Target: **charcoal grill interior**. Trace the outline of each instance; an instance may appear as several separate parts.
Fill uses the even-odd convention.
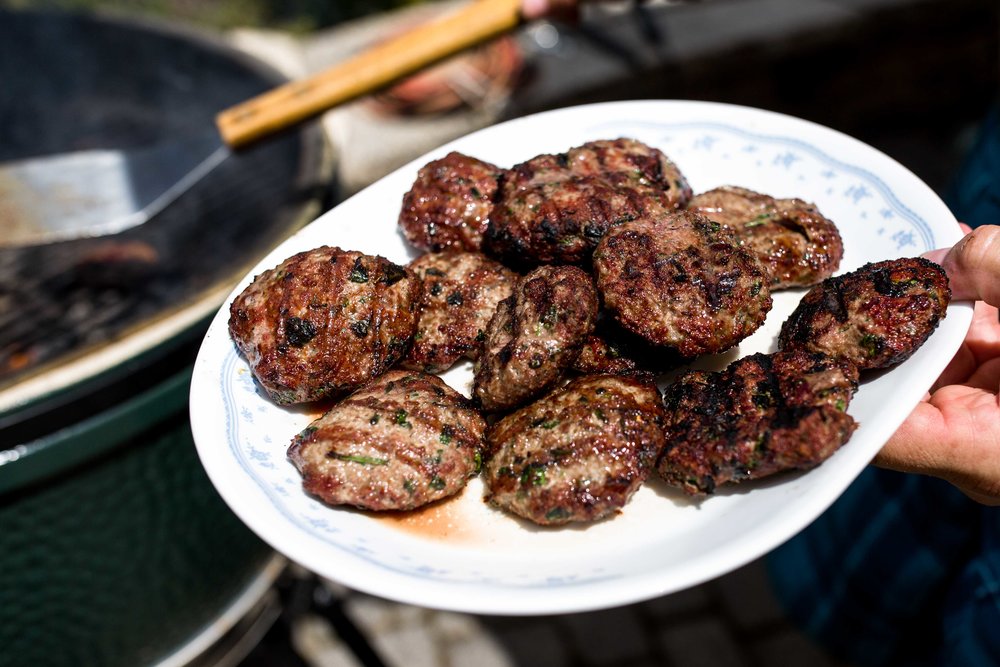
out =
[[[90,353],[176,313],[214,291],[230,286],[257,260],[301,223],[302,204],[319,196],[327,184],[317,180],[319,130],[313,127],[267,140],[228,159],[146,224],[115,235],[27,247],[0,248],[0,391],[24,379]],[[75,14],[0,11],[0,76],[4,90],[0,97],[0,161],[95,148],[140,148],[205,133],[214,127],[214,113],[282,81],[275,73],[204,37],[120,20],[101,19]]]

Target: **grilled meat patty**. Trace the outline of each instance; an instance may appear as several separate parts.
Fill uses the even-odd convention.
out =
[[[666,390],[664,398],[666,445],[657,463],[658,472],[664,480],[691,495],[709,494],[722,484],[767,476],[781,471],[814,467],[826,459],[849,439],[857,425],[846,409],[857,387],[858,370],[853,365],[816,353],[795,350],[772,355],[754,354],[732,363],[722,372],[688,371]]]
[[[457,152],[452,152],[442,158],[432,161],[420,169],[411,189],[404,195],[398,223],[406,239],[416,248],[427,251],[438,252],[446,249],[476,251],[481,248],[483,235],[488,225],[500,174],[504,170],[492,164]]]
[[[583,375],[595,375],[602,374],[625,375],[646,374],[652,376],[652,373],[645,370],[640,362],[630,356],[617,345],[605,338],[595,334],[587,335],[576,359],[571,366],[572,370]]]
[[[686,358],[726,350],[754,332],[763,322],[772,305],[767,276],[755,256],[737,243],[733,235],[716,222],[694,213],[682,210],[658,220],[638,220],[615,227],[602,239],[593,256],[596,281],[605,306],[622,326],[653,344],[671,346]]]
[[[902,362],[924,343],[945,315],[951,294],[946,274],[938,264],[922,258],[903,258],[868,264],[855,271],[827,279],[809,291],[783,325],[779,337],[779,349],[802,349],[820,352],[850,361],[863,370],[888,367]]]
[[[356,391],[294,437],[287,454],[302,476],[305,491],[332,505],[348,505],[371,510],[410,510],[458,493],[478,470],[486,425],[483,418],[464,397],[433,375],[392,370]]]
[[[463,356],[476,359],[485,339],[485,331],[498,303],[510,295],[518,276],[513,271],[479,253],[467,252],[427,253],[410,263],[409,269],[424,281],[424,294],[413,344],[402,363],[403,367],[433,372],[444,372]]]
[[[611,374],[616,375],[636,375],[649,378],[677,367],[685,361],[673,348],[651,345],[643,339],[627,331],[608,317],[599,317],[594,332],[586,338],[579,354],[571,367],[574,372],[585,375]]]
[[[838,269],[843,253],[843,244],[838,230],[834,223],[822,215],[815,205],[796,198],[778,199],[740,187],[728,186],[714,189],[693,197],[688,206],[688,210],[701,214],[724,225],[749,249],[755,253],[769,275],[772,289],[813,285],[832,275]]]
[[[325,246],[291,256],[276,267],[260,274],[230,305],[229,333],[247,360],[254,375],[273,401],[283,405],[325,399],[353,390],[387,369],[405,354],[416,328],[423,283],[412,272],[381,257]]]
[[[487,436],[488,458],[483,470],[487,499],[490,503],[536,523],[546,525],[594,521],[616,513],[623,507],[647,477],[664,442],[660,396],[655,384],[632,378],[604,375],[579,378],[501,420],[490,429]]]
[[[509,264],[588,264],[593,249],[611,227],[647,214],[657,214],[683,207],[691,196],[691,190],[681,172],[661,151],[631,139],[592,141],[558,155],[544,154],[522,163],[505,172],[486,234],[485,248]]]
[[[484,348],[474,366],[473,396],[486,411],[493,412],[513,408],[542,393],[562,377],[564,370],[574,362],[586,337],[593,331],[598,311],[598,298],[590,276],[580,269],[572,266],[541,266],[519,279],[511,296],[499,302],[486,330]]]

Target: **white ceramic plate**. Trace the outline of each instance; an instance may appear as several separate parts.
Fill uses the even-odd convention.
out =
[[[481,482],[475,478],[459,497],[405,517],[390,518],[326,506],[302,492],[299,475],[284,455],[291,438],[318,415],[305,410],[276,407],[263,396],[227,334],[228,300],[211,325],[196,363],[191,392],[191,420],[200,457],[214,485],[238,516],[273,547],[314,572],[364,592],[423,606],[492,614],[533,614],[571,612],[620,605],[676,591],[720,575],[757,558],[804,528],[843,492],[903,420],[957,350],[972,318],[970,304],[953,304],[941,326],[915,355],[895,369],[864,382],[848,411],[861,423],[851,440],[829,460],[812,471],[738,485],[696,503],[652,479],[615,518],[585,527],[537,529],[483,504]],[[391,174],[330,211],[269,254],[234,290],[231,300],[258,274],[294,253],[325,244],[382,255],[402,264],[414,256],[395,227],[401,199],[421,166],[453,149],[507,167],[543,152],[560,152],[588,140],[629,136],[660,148],[684,171],[696,193],[723,184],[740,185],[782,197],[796,196],[814,202],[839,225],[846,246],[841,272],[871,261],[916,254],[955,242],[961,234],[953,215],[923,182],[893,160],[850,137],[799,119],[744,107],[684,101],[637,101],[581,106],[534,115],[482,130],[442,147]],[[733,351],[698,363],[718,368],[746,353],[774,350],[777,331],[804,292],[779,292],[765,325]],[[465,364],[442,376],[450,385],[468,395],[472,370]]]

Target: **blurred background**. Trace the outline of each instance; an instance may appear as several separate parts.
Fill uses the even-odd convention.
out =
[[[602,612],[524,619],[445,613],[376,599],[302,572],[262,544],[223,505],[198,464],[186,415],[191,365],[209,321],[237,280],[269,249],[348,195],[436,146],[481,127],[536,111],[601,100],[665,98],[724,101],[788,113],[848,133],[891,155],[947,198],[956,170],[998,92],[1000,11],[995,0],[664,0],[587,5],[578,24],[538,21],[385,91],[331,110],[320,119],[227,161],[173,199],[143,226],[96,238],[0,244],[0,647],[0,665],[358,665],[635,667],[842,665],[799,633],[774,600],[761,562],[676,595]],[[285,80],[314,73],[460,2],[308,0],[2,0],[0,4],[0,163],[73,151],[110,148],[139,161],[143,150],[175,135],[198,137],[220,110]],[[0,228],[24,212],[0,206]]]
[[[386,12],[412,5],[420,4],[420,0],[375,0],[367,3],[357,0],[339,0],[335,2],[325,2],[321,0],[293,0],[286,2],[267,0],[206,0],[202,1],[182,0],[9,0],[3,4],[12,9],[24,9],[92,12],[114,12],[139,17],[150,17],[199,25],[214,30],[224,30],[241,27],[252,27],[286,31],[302,34],[326,28],[367,15]]]

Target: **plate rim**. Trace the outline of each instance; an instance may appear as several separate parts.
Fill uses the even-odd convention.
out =
[[[757,531],[737,558],[717,556],[696,567],[689,564],[679,571],[693,570],[679,583],[659,570],[626,579],[616,578],[605,582],[593,581],[562,587],[560,595],[552,595],[552,588],[511,588],[517,594],[504,596],[482,594],[491,591],[496,593],[495,587],[472,583],[421,579],[405,573],[388,573],[382,568],[349,557],[352,566],[363,570],[361,579],[337,580],[357,590],[405,603],[462,612],[510,615],[528,615],[587,611],[636,602],[697,585],[751,562],[801,531],[835,501],[864,468],[839,485],[824,487],[824,493],[807,493],[808,501],[793,510],[795,528],[790,532],[768,523],[769,531]],[[228,305],[256,274],[300,249],[311,226],[385,181],[407,173],[412,174],[427,161],[480,139],[484,133],[512,131],[523,125],[542,122],[553,116],[638,108],[653,109],[688,107],[729,113],[758,115],[769,120],[799,124],[858,149],[873,152],[923,188],[922,198],[930,195],[954,222],[954,217],[933,190],[901,163],[862,141],[818,123],[773,111],[726,103],[685,100],[627,100],[586,104],[539,112],[477,130],[437,147],[412,160],[345,200],[266,254],[233,289],[216,314],[198,354],[191,390],[191,421],[199,456],[213,484],[236,515],[276,550],[325,577],[329,566],[315,553],[288,552],[284,526],[259,529],[257,517],[249,516],[249,509],[230,496],[237,491],[206,458],[206,435],[195,421],[203,384],[195,386],[209,361],[206,356],[209,336],[227,335]],[[955,302],[949,307],[947,319],[971,321],[972,304]],[[897,426],[883,424],[878,436],[883,443]],[[954,242],[962,236],[956,220],[954,227]],[[934,378],[952,357],[948,356],[935,371]],[[307,535],[310,542],[316,537]]]

